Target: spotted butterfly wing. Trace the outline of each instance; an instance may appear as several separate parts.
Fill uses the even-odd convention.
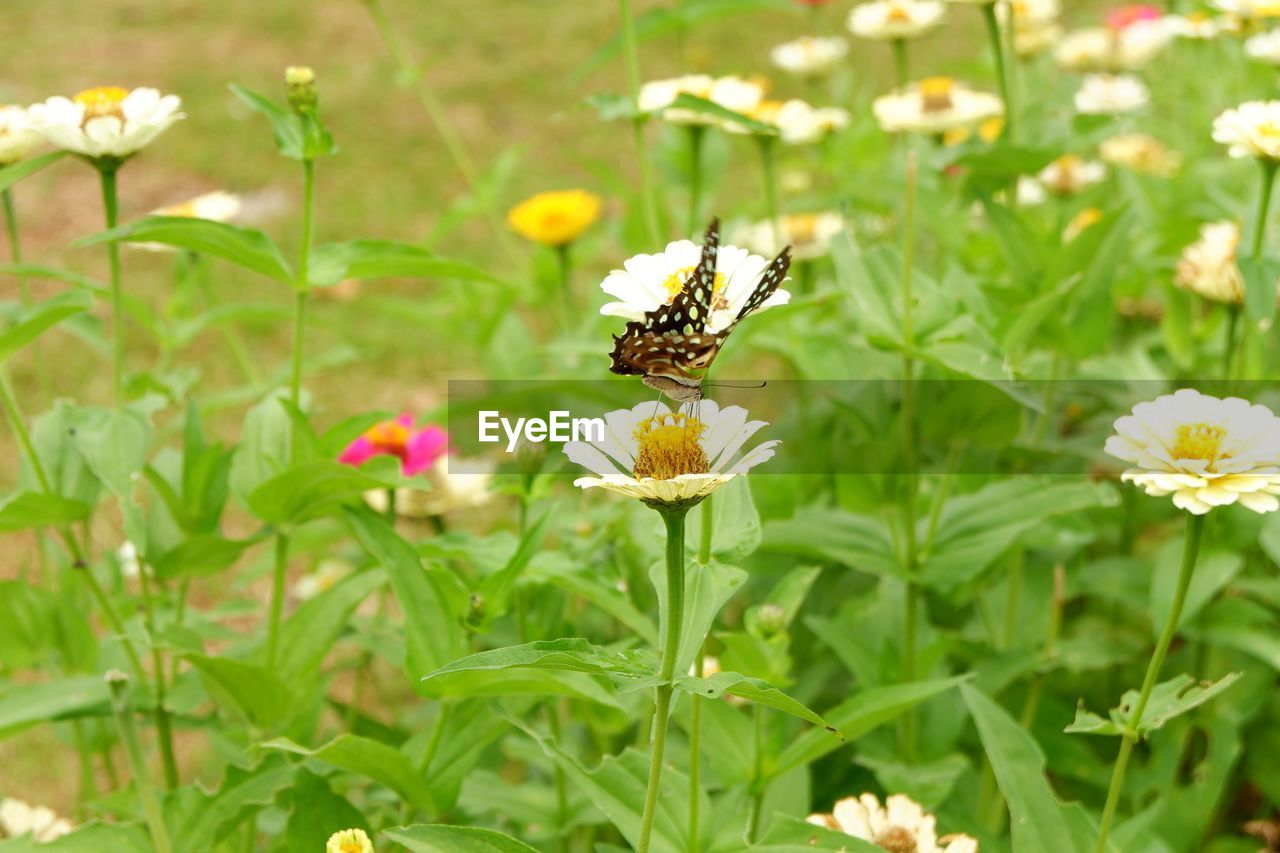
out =
[[[623,375],[641,375],[645,384],[655,388],[678,402],[691,402],[702,398],[701,376],[694,373],[709,368],[723,343],[737,323],[765,302],[785,279],[790,263],[790,248],[785,249],[769,266],[735,318],[727,327],[714,333],[706,332],[706,325],[711,314],[719,243],[719,221],[713,218],[705,236],[699,263],[672,300],[645,314],[643,320],[629,322],[622,335],[614,337],[611,371]]]

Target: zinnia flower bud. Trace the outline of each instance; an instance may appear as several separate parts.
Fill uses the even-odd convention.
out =
[[[315,71],[309,66],[291,66],[286,69],[285,78],[289,102],[295,111],[302,112],[313,111],[319,102],[315,82]]]

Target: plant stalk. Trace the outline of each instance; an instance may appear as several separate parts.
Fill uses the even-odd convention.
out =
[[[124,307],[119,244],[110,240],[106,245],[110,270],[110,285],[112,320],[113,354],[113,393],[116,406],[120,408],[124,403],[124,360],[126,351]],[[109,231],[118,225],[118,190],[117,185],[118,163],[102,163],[98,165],[106,226]]]
[[[159,853],[169,853],[172,849],[164,821],[160,800],[150,778],[149,771],[143,755],[135,721],[128,676],[118,670],[112,670],[106,674],[120,737],[130,764],[136,788],[154,848]]]
[[[656,246],[661,243],[661,229],[659,225],[655,189],[652,179],[644,132],[647,116],[641,115],[639,107],[640,73],[637,44],[630,0],[619,0],[622,46],[626,64],[628,91],[633,113],[632,122],[636,149],[642,207],[651,242]]]

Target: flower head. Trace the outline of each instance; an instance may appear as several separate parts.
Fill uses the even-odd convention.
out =
[[[1214,121],[1212,134],[1215,141],[1229,146],[1229,154],[1234,157],[1252,156],[1272,160],[1280,160],[1280,101],[1250,101],[1223,112]]]
[[[522,236],[532,241],[553,247],[564,246],[578,239],[584,231],[598,219],[601,206],[600,197],[580,189],[540,193],[527,199],[509,211],[507,220],[510,227]]]
[[[691,414],[670,411],[663,403],[646,402],[605,415],[606,433],[602,441],[570,441],[563,446],[566,457],[597,475],[575,479],[575,485],[585,489],[598,487],[636,499],[656,508],[693,505],[729,481],[772,457],[778,440],[764,442],[743,453],[744,445],[767,423],[748,420],[747,410],[737,406],[721,408],[714,401],[703,399],[693,409]]]
[[[817,108],[797,98],[786,101],[762,100],[751,110],[744,113],[749,118],[777,129],[778,136],[785,144],[794,145],[815,143],[832,133],[849,126],[850,117],[847,111],[835,107]],[[722,124],[725,130],[735,133],[751,133],[750,129],[726,119]]]
[[[1238,503],[1255,512],[1266,513],[1280,508],[1280,421],[1269,408],[1238,398],[1219,399],[1188,388],[1136,405],[1131,414],[1115,421],[1115,434],[1106,440],[1106,453],[1137,466],[1124,471],[1122,481],[1135,483],[1152,496],[1172,496],[1174,506],[1200,516],[1215,507]]]
[[[670,301],[679,293],[699,262],[701,248],[691,240],[671,242],[662,253],[637,255],[625,261],[622,270],[614,270],[601,283],[602,290],[619,300],[602,306],[601,314],[639,320],[647,313]],[[715,277],[706,332],[719,332],[735,319],[768,266],[769,260],[733,245],[722,245],[717,252]],[[761,305],[760,310],[788,303],[790,292],[780,288]]]
[[[974,91],[948,77],[932,77],[912,85],[904,92],[881,96],[873,102],[873,112],[882,129],[888,132],[914,132],[941,134],[958,127],[973,125],[1003,113],[1002,101],[996,95]]]
[[[374,847],[367,834],[363,829],[355,828],[338,831],[330,836],[326,844],[325,853],[374,853]]]
[[[1167,44],[1172,35],[1170,29],[1160,21],[1140,21],[1119,29],[1104,27],[1084,28],[1067,33],[1060,41],[1055,50],[1055,59],[1058,65],[1065,70],[1081,72],[1096,71],[1116,72],[1141,68],[1155,58]]]
[[[1177,263],[1174,282],[1177,286],[1191,291],[1211,301],[1236,306],[1243,304],[1243,280],[1237,264],[1237,254],[1240,237],[1240,226],[1230,219],[1206,224],[1201,227],[1199,239],[1184,249]]]
[[[430,486],[429,490],[404,487],[396,489],[396,514],[403,518],[422,519],[441,516],[450,512],[481,507],[492,499],[493,466],[485,462],[452,458],[440,458],[423,473]],[[365,494],[366,502],[379,513],[387,511],[387,495],[385,490],[373,490]]]
[[[17,838],[28,834],[37,842],[49,842],[68,834],[73,830],[72,824],[45,806],[32,806],[21,800],[13,798],[3,798],[0,802],[0,834],[9,838]]]
[[[758,83],[733,76],[716,78],[699,74],[648,82],[641,87],[638,97],[639,109],[644,112],[657,113],[666,121],[677,124],[709,125],[717,123],[716,118],[697,111],[670,106],[680,95],[687,94],[707,100],[734,112],[751,113],[765,96],[764,87]]]
[[[152,88],[125,89],[120,87],[107,86],[82,91],[71,98],[55,97],[30,107],[28,111],[32,127],[52,145],[94,160],[104,159],[122,160],[135,154],[184,116],[180,111],[181,102],[177,95],[164,95]]]
[[[1094,161],[1086,161],[1076,155],[1068,154],[1058,158],[1047,166],[1038,174],[1037,179],[1043,188],[1057,196],[1068,196],[1076,194],[1104,179],[1106,171],[1104,164]]]
[[[1169,177],[1176,173],[1181,166],[1182,158],[1179,153],[1168,148],[1159,140],[1149,135],[1141,133],[1127,133],[1111,137],[1102,142],[1099,149],[1101,159],[1105,163],[1130,169],[1135,172],[1161,177]]]
[[[845,226],[844,218],[838,211],[821,211],[823,212],[784,214],[778,219],[777,224],[783,245],[791,245],[793,257],[798,260],[808,260],[824,256],[828,253],[831,240],[843,231]],[[738,241],[764,255],[776,255],[782,248],[775,239],[774,223],[768,219],[742,226]]]
[[[936,0],[873,0],[855,6],[848,17],[847,27],[853,34],[865,38],[879,40],[910,39],[923,35],[939,25],[945,12],[945,4]]]
[[[1110,9],[1105,16],[1106,25],[1110,28],[1119,31],[1143,22],[1159,21],[1162,17],[1162,13],[1159,7],[1148,4],[1130,4]]]
[[[1149,101],[1148,89],[1141,80],[1130,75],[1091,74],[1086,76],[1081,87],[1074,96],[1074,102],[1078,112],[1084,114],[1117,114],[1137,110],[1147,105]]]
[[[358,466],[377,455],[389,455],[398,457],[401,461],[403,475],[407,477],[416,475],[425,471],[446,454],[448,449],[448,436],[446,430],[434,425],[429,425],[419,430],[415,429],[412,415],[406,413],[393,420],[382,421],[371,427],[347,446],[338,458],[339,462]]]
[[[1246,19],[1273,17],[1280,15],[1280,8],[1274,0],[1211,0],[1211,4],[1219,10],[1227,14]]]
[[[1246,55],[1258,61],[1274,65],[1280,65],[1280,29],[1273,29],[1250,37],[1246,40],[1244,48]]]
[[[818,37],[804,36],[792,41],[777,45],[771,50],[771,59],[778,68],[796,75],[812,77],[828,74],[836,68],[848,53],[848,43],[841,37]]]
[[[1172,34],[1178,37],[1196,40],[1209,40],[1214,39],[1229,29],[1230,23],[1222,18],[1213,17],[1203,12],[1193,12],[1185,15],[1174,15],[1166,16],[1163,20],[1164,24]]]
[[[41,135],[33,129],[26,109],[16,106],[8,105],[0,107],[0,166],[10,165],[26,158],[42,141]]]
[[[936,818],[907,796],[899,794],[888,796],[883,805],[874,794],[865,793],[859,797],[848,797],[835,802],[832,814],[812,814],[807,819],[809,823],[837,831],[870,842],[891,853],[978,853],[977,841],[965,835],[955,835],[938,839],[936,829]]]

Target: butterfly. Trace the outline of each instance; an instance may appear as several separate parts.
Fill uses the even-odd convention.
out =
[[[611,372],[622,375],[640,375],[644,384],[658,390],[678,403],[691,403],[702,399],[702,377],[713,362],[724,342],[739,322],[770,298],[785,278],[791,262],[791,247],[787,246],[768,266],[738,313],[728,325],[715,332],[707,331],[716,276],[716,261],[719,248],[719,220],[713,218],[705,234],[699,262],[672,300],[646,313],[642,319],[628,323],[622,335],[614,335]]]

